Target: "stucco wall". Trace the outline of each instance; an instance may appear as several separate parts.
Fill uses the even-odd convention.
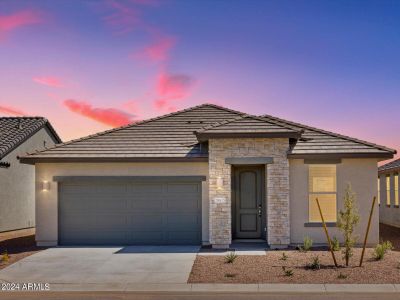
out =
[[[359,206],[360,222],[355,233],[359,235],[359,243],[363,241],[373,197],[377,194],[377,159],[343,159],[341,163],[337,165],[337,206],[338,210],[343,208],[343,197],[347,182],[351,183],[353,191],[356,193]],[[290,207],[291,225],[291,244],[301,244],[305,235],[312,238],[315,243],[326,243],[326,238],[322,227],[305,227],[304,224],[308,222],[308,164],[304,164],[304,160],[300,159],[289,159],[290,171],[290,199],[291,203]],[[371,246],[379,241],[379,215],[378,206],[376,206],[374,212],[368,242]],[[331,237],[336,236],[341,240],[341,234],[337,228],[329,226],[328,230]]]
[[[208,233],[208,225],[209,221],[208,216],[209,207],[208,202],[208,162],[201,163],[196,163],[58,163],[44,163],[36,164],[36,240],[39,245],[57,245],[58,237],[58,213],[57,204],[58,202],[57,183],[52,181],[53,176],[171,176],[200,175],[207,176],[207,181],[202,182],[202,239],[203,243],[208,243],[209,238]],[[43,181],[48,181],[52,183],[49,191],[42,191],[41,186]]]
[[[19,163],[17,156],[22,155],[35,150],[43,149],[45,140],[47,148],[54,145],[54,141],[45,128],[42,128],[30,138],[2,159],[2,161],[9,162],[10,168],[0,168],[0,232],[31,227],[35,227],[35,206],[34,202],[35,198],[34,186],[35,170],[34,166]]]
[[[379,209],[380,215],[380,222],[382,223],[400,228],[400,207],[395,205],[394,181],[394,172],[390,172],[379,176],[380,180],[380,205]],[[390,197],[391,201],[391,205],[389,206],[386,205],[387,198],[386,183],[386,175],[390,175],[391,185],[391,195]]]

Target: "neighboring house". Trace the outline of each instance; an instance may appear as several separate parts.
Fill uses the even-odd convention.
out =
[[[400,163],[400,159],[397,159],[379,167],[378,172],[378,189],[379,191],[378,196],[380,221],[382,223],[393,226],[400,227],[399,186]]]
[[[51,147],[57,143],[61,143],[61,140],[51,125],[46,119],[39,117],[0,117],[0,232],[35,227],[35,168],[32,166],[20,164],[17,157],[39,149],[42,150],[46,147]]]
[[[351,183],[359,201],[361,221],[356,233],[364,234],[372,200],[377,193],[376,185],[377,163],[382,160],[392,158],[396,151],[388,148],[330,132],[265,115],[258,117],[210,104],[205,104],[93,135],[58,145],[53,148],[21,157],[21,163],[36,165],[37,245],[82,245],[147,244],[210,244],[216,248],[225,248],[235,239],[253,241],[266,240],[271,247],[285,247],[291,244],[302,243],[304,236],[309,235],[317,245],[326,242],[315,200],[319,198],[331,235],[339,236],[336,228],[337,212],[343,205],[343,198],[347,181]],[[376,210],[372,220],[369,243],[377,243],[379,237],[378,214]]]

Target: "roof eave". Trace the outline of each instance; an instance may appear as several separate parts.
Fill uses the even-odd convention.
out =
[[[106,163],[127,162],[208,162],[208,156],[178,157],[35,157],[33,154],[32,156],[18,157],[20,163],[25,164],[34,165],[38,163],[97,163],[102,162]]]
[[[386,152],[388,153],[324,153],[296,154],[290,153],[286,156],[289,158],[296,159],[326,159],[347,158],[369,158],[386,159],[390,159],[394,157],[393,153]]]

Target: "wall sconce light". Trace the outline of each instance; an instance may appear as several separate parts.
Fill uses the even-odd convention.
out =
[[[50,182],[45,180],[45,181],[42,182],[42,190],[45,191],[49,191],[50,189]]]
[[[223,188],[223,178],[219,176],[218,178],[217,176],[216,186],[217,184],[217,190],[222,190]]]

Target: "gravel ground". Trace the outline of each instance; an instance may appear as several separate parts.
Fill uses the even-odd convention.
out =
[[[230,264],[226,263],[223,256],[197,256],[188,282],[191,283],[400,283],[400,252],[394,251],[388,252],[382,261],[375,261],[372,257],[373,249],[369,248],[365,253],[363,267],[357,267],[361,253],[361,249],[355,249],[354,254],[351,260],[351,266],[347,268],[343,267],[344,263],[339,252],[335,252],[338,263],[343,266],[336,268],[334,267],[332,258],[329,251],[310,251],[305,253],[294,250],[284,251],[270,251],[264,256],[238,256],[234,263]],[[315,255],[319,257],[321,266],[321,270],[312,270],[307,268]],[[293,270],[293,276],[285,276],[282,267]],[[287,260],[281,260],[283,252],[288,256]],[[346,278],[337,278],[341,272]]]
[[[34,229],[26,229],[28,230],[23,230],[1,233],[0,234],[0,270],[26,257],[43,250],[47,248],[43,247],[36,247],[35,242]],[[1,259],[3,254],[6,249],[9,256],[9,260],[10,261],[6,262]]]

